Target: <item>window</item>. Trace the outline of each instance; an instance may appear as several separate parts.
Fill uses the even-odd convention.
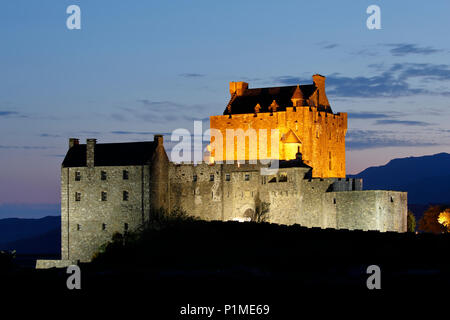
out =
[[[269,183],[276,183],[277,182],[277,178],[276,177],[272,177],[268,182]]]
[[[81,193],[77,192],[75,194],[75,201],[81,201]]]
[[[214,174],[211,174],[210,177],[210,181],[214,181]]]
[[[129,195],[128,191],[123,191],[123,201],[128,201]]]
[[[81,179],[81,172],[77,171],[75,173],[75,181],[80,181]]]
[[[123,170],[123,180],[128,180],[129,178],[129,172],[127,170]]]
[[[101,180],[106,180],[107,179],[107,175],[105,171],[101,171]]]
[[[336,204],[336,198],[333,199],[333,204]]]
[[[193,181],[196,182],[198,177],[197,176],[195,173],[193,176]]]
[[[287,182],[288,178],[287,180],[287,173],[283,172],[285,173],[280,173],[279,178],[279,180],[277,181],[282,182]]]
[[[250,179],[250,175],[249,174],[245,174],[245,181],[249,181]]]
[[[104,222],[102,225],[102,230],[106,230],[106,225]]]
[[[230,181],[230,174],[226,174],[226,181]]]
[[[101,201],[107,201],[107,192],[104,192],[104,190],[101,194]]]
[[[79,225],[78,223],[76,228],[78,228],[75,230],[79,231],[81,230],[81,228],[80,223]]]
[[[124,223],[124,231],[128,231],[129,227],[128,223]]]

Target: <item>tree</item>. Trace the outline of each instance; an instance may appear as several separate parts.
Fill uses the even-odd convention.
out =
[[[439,205],[431,205],[426,211],[423,216],[419,221],[418,230],[425,232],[429,232],[437,234],[442,233],[447,231],[447,229],[444,225],[439,223],[438,219],[440,214],[444,211],[450,207]]]
[[[443,225],[447,228],[447,232],[450,232],[450,208],[447,208],[447,209],[439,214],[438,221],[441,225]]]
[[[407,232],[415,232],[416,224],[416,219],[412,211],[408,210],[407,217]]]

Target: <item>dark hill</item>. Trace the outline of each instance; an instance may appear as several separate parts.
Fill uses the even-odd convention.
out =
[[[363,178],[363,183],[364,189],[369,190],[383,189],[404,191],[408,192],[408,203],[415,204],[444,203],[450,203],[450,154],[446,153],[441,153],[433,155],[418,157],[413,157],[394,159],[385,165],[381,166],[367,168],[358,174],[350,176]]]
[[[49,216],[39,219],[26,219],[14,218],[0,219],[0,250],[3,246],[1,244],[8,243],[23,239],[31,238],[45,234],[56,229],[60,230],[61,226],[61,218],[58,216]]]

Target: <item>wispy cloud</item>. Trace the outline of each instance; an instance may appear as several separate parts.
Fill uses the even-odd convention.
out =
[[[18,112],[12,111],[6,111],[2,110],[1,112],[0,110],[0,117],[5,116],[18,115]]]
[[[392,55],[397,56],[405,56],[410,54],[427,55],[433,54],[436,53],[443,51],[444,50],[434,48],[432,47],[421,47],[416,44],[406,43],[392,43],[388,44],[384,44],[386,45],[384,46],[391,47],[390,52]]]
[[[42,146],[16,146],[0,145],[0,149],[14,149],[31,150],[41,150],[50,149],[54,147]]]
[[[349,118],[358,119],[371,119],[388,118],[392,116],[387,114],[382,113],[366,112],[348,112],[348,116]]]
[[[152,132],[138,131],[111,131],[112,134],[119,135],[151,135],[160,134],[165,135],[169,135],[172,133],[162,132],[158,132],[150,131]]]
[[[422,147],[438,145],[440,144],[434,142],[400,138],[394,136],[395,133],[391,131],[365,130],[353,130],[348,132],[346,139],[346,148],[350,150],[359,150],[379,148],[392,147],[415,147],[424,146]]]
[[[38,136],[40,137],[53,138],[57,138],[61,137],[60,135],[56,134],[43,133]]]
[[[181,73],[183,74],[179,74],[179,76],[187,78],[199,78],[207,76],[205,74],[195,73]]]
[[[389,97],[393,98],[423,94],[444,95],[450,95],[450,88],[441,90],[436,89],[436,86],[424,86],[434,81],[450,81],[450,65],[446,64],[412,63],[398,63],[389,67],[378,74],[370,76],[343,76],[336,73],[332,74],[327,77],[327,93],[332,96],[342,97],[384,98]],[[311,83],[311,80],[288,75],[273,77],[274,82],[286,85],[292,85],[300,83]],[[414,86],[409,83],[413,80],[416,82],[421,82],[421,86]],[[381,69],[382,65],[376,66]],[[444,83],[438,83],[442,86]]]
[[[399,120],[394,120],[390,119],[388,120],[378,120],[374,123],[376,124],[379,125],[395,125],[414,126],[428,126],[432,124],[430,123],[429,123],[421,121],[417,121]]]

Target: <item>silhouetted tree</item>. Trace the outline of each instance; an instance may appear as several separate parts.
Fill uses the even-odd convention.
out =
[[[408,210],[407,217],[407,232],[415,232],[416,224],[416,219],[412,211]]]
[[[438,205],[431,205],[425,212],[423,216],[419,221],[418,230],[425,232],[429,232],[439,234],[447,231],[447,228],[443,225],[439,223],[438,218],[441,212],[445,211],[445,209],[449,208],[448,206]]]

